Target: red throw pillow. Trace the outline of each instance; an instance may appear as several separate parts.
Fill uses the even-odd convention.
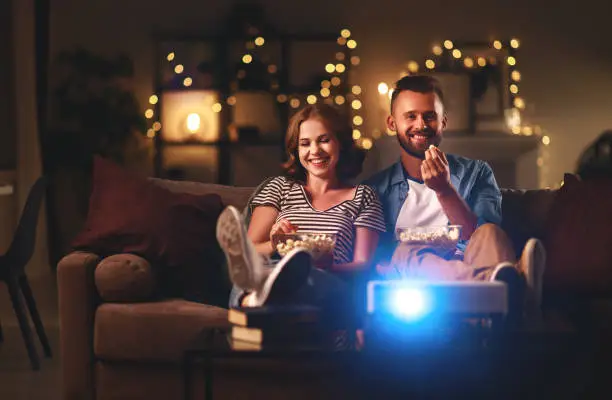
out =
[[[609,294],[612,290],[612,208],[608,202],[612,197],[612,179],[598,179],[581,181],[575,176],[566,173],[564,185],[560,188],[551,208],[545,232],[544,242],[547,250],[547,264],[544,279],[545,288],[554,292],[595,295],[605,293]]]
[[[103,256],[122,253],[136,254],[148,260],[157,271],[163,294],[197,296],[202,300],[201,292],[209,286],[218,290],[223,276],[222,253],[215,236],[216,221],[223,208],[220,196],[215,194],[199,195],[172,192],[105,159],[98,157],[94,160],[93,186],[85,227],[72,243],[74,249],[90,251]],[[217,282],[205,282],[212,279]]]

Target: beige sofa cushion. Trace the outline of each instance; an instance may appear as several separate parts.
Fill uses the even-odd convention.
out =
[[[142,257],[131,254],[116,254],[108,257],[102,260],[95,269],[95,284],[98,292],[103,301],[108,302],[134,302],[147,300],[151,298],[154,292],[156,283],[150,263]]]
[[[223,327],[228,325],[227,318],[227,310],[213,306],[177,299],[156,302],[123,304],[115,303],[104,303],[96,311],[94,331],[94,353],[96,357],[109,361],[157,361],[180,362],[185,351],[203,330],[215,327]]]

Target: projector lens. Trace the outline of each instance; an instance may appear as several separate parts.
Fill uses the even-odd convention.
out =
[[[424,289],[416,288],[397,288],[391,292],[390,305],[394,314],[403,319],[417,319],[427,314],[431,309],[431,302],[427,293]]]

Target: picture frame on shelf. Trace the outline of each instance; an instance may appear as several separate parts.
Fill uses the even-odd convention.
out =
[[[488,42],[470,43],[461,46],[461,50],[463,59],[471,59],[473,64],[471,71],[471,87],[474,116],[478,122],[487,121],[503,121],[505,117],[505,110],[511,107],[511,99],[508,92],[510,73],[510,66],[508,62],[509,53],[508,48],[504,47],[497,49]]]
[[[447,115],[447,123],[446,132],[454,134],[469,134],[472,130],[471,121],[472,109],[473,105],[471,101],[470,92],[470,86],[471,82],[469,74],[464,72],[430,72],[427,74],[435,78],[440,82],[445,98],[444,98]]]

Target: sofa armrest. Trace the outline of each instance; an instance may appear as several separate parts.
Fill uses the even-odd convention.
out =
[[[58,288],[58,300],[60,331],[60,350],[62,363],[63,387],[63,399],[88,399],[93,398],[93,326],[95,309],[99,301],[94,281],[94,272],[101,258],[96,254],[84,252],[73,252],[64,257],[59,263],[57,268]]]

